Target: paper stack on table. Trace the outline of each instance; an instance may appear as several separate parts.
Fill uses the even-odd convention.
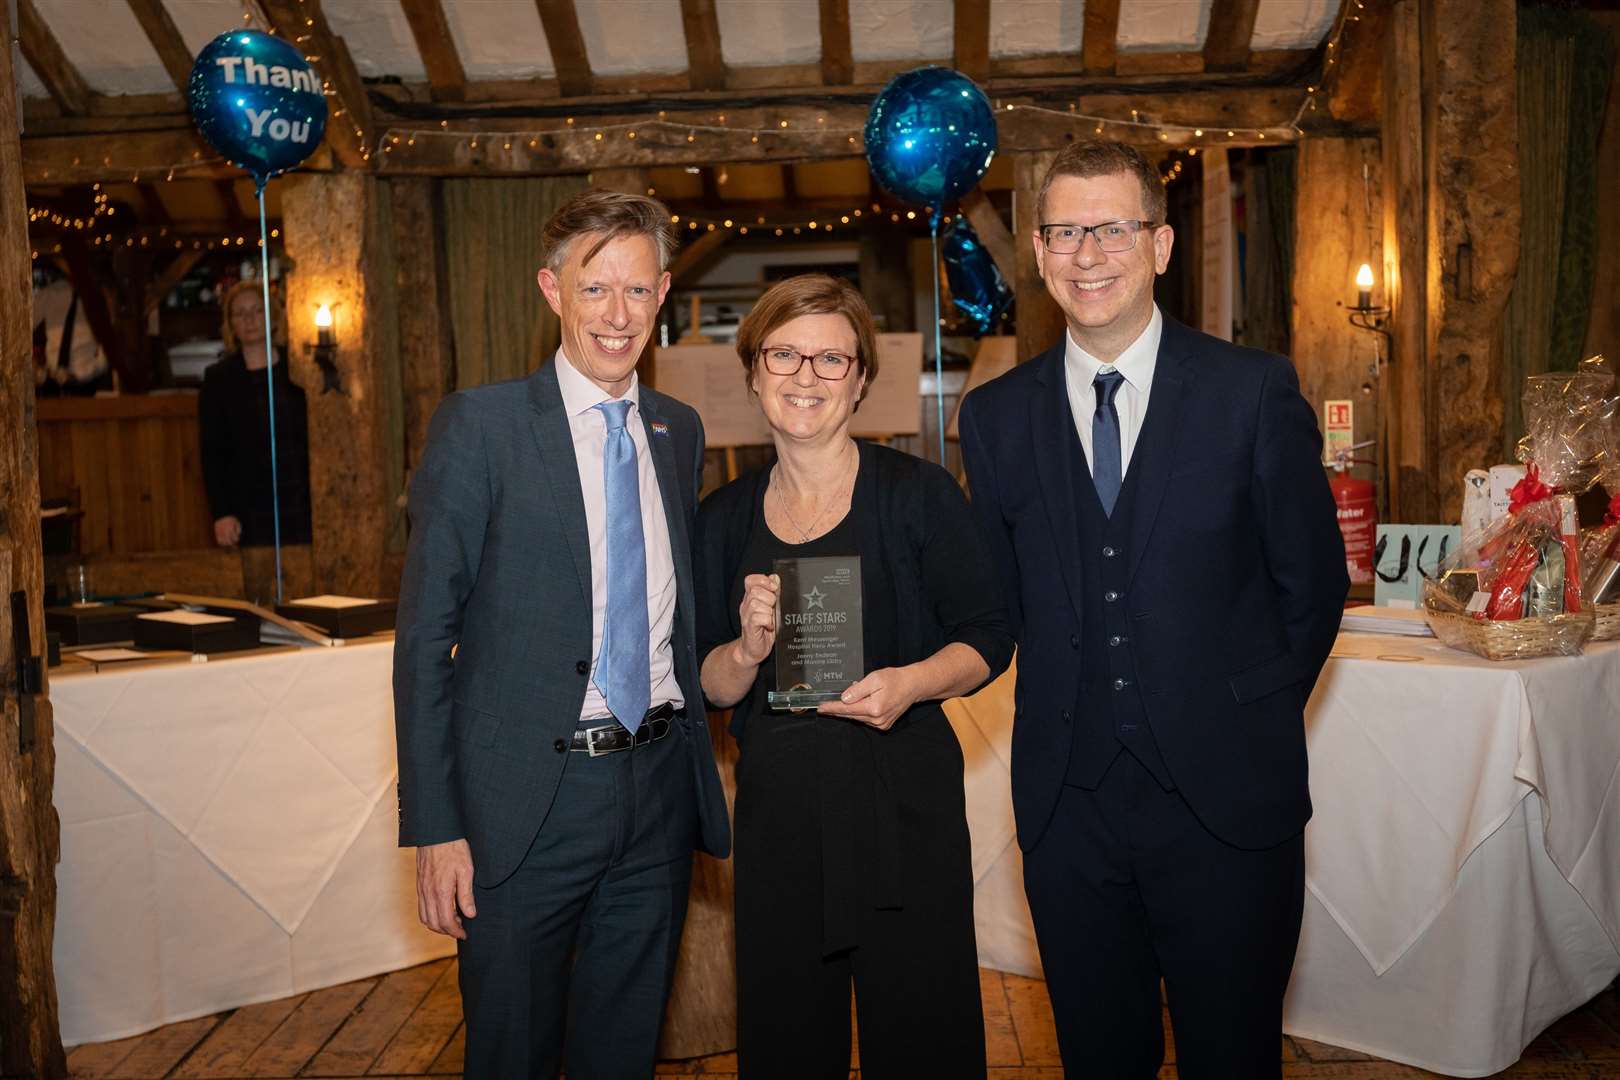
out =
[[[1369,606],[1346,609],[1341,621],[1341,630],[1423,637],[1430,637],[1434,634],[1425,621],[1422,611],[1415,609]]]

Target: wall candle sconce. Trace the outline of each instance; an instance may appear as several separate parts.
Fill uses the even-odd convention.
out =
[[[1369,264],[1363,262],[1354,277],[1358,292],[1358,303],[1349,310],[1349,321],[1353,327],[1381,334],[1387,341],[1392,337],[1386,327],[1390,312],[1388,308],[1372,306],[1371,299],[1374,282],[1373,272]]]
[[[328,304],[321,304],[316,311],[314,321],[318,337],[312,348],[313,358],[322,375],[323,381],[321,394],[334,391],[344,394],[341,375],[336,365],[337,347],[331,310]]]

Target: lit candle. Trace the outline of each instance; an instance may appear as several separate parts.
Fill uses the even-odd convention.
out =
[[[315,322],[318,332],[318,344],[323,347],[331,347],[334,343],[332,314],[328,305],[323,304],[318,307],[315,317]]]
[[[1371,291],[1374,281],[1370,264],[1362,263],[1356,275],[1355,282],[1358,288],[1358,308],[1364,310],[1371,309]]]

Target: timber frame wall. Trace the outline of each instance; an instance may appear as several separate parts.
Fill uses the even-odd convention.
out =
[[[392,284],[363,258],[379,231],[378,178],[391,179],[393,228],[432,219],[434,178],[589,173],[597,183],[642,190],[649,167],[747,161],[789,163],[858,156],[868,102],[892,74],[928,60],[950,64],[981,83],[999,107],[1000,152],[1011,157],[1016,180],[1010,236],[986,204],[963,203],[1018,292],[1020,352],[1043,349],[1061,325],[1029,258],[1034,196],[1050,154],[1093,128],[1047,109],[1106,118],[1105,135],[1151,147],[1302,145],[1296,250],[1309,252],[1294,280],[1295,353],[1308,393],[1338,397],[1364,380],[1365,344],[1343,319],[1355,263],[1382,265],[1373,303],[1392,307],[1393,354],[1374,387],[1388,520],[1455,520],[1463,470],[1495,459],[1501,440],[1499,324],[1517,263],[1518,211],[1514,0],[1344,0],[1330,38],[1302,54],[1249,51],[1258,0],[1214,0],[1209,39],[1200,53],[1122,54],[1115,45],[1121,0],[1088,0],[1081,53],[1005,60],[989,56],[990,0],[956,0],[954,55],[875,65],[852,60],[847,0],[820,0],[821,61],[798,68],[747,69],[725,65],[713,0],[681,0],[689,70],[651,77],[597,76],[585,56],[574,0],[536,0],[558,73],[554,79],[499,83],[467,79],[438,0],[402,0],[429,79],[414,87],[365,83],[315,0],[254,0],[273,31],[303,38],[330,88],[332,116],[324,144],[286,188],[285,241],[300,263],[289,310],[321,291],[343,295],[345,328],[339,362],[352,393],[312,407],[312,481],[317,536],[328,531],[335,547],[314,550],[315,589],[369,595],[385,587],[390,565],[382,546],[380,410],[381,319],[399,318],[407,429],[415,440],[447,380],[434,346],[446,333],[430,266],[400,266]],[[189,56],[158,1],[128,0],[177,85],[175,94],[106,98],[87,87],[28,0],[16,0],[21,48],[53,97],[45,108],[30,102],[22,138],[11,94],[0,105],[0,477],[0,586],[28,590],[30,622],[39,627],[40,567],[31,362],[23,345],[29,314],[24,186],[157,179],[176,166],[187,176],[235,176],[194,132],[182,103]],[[15,668],[8,652],[0,667],[7,693],[0,732],[0,1073],[64,1076],[50,969],[55,847],[49,702],[36,698],[34,749],[19,757]],[[1377,202],[1354,213],[1325,214],[1303,200],[1358,194],[1365,164]],[[638,138],[584,138],[578,129],[639,124]],[[410,290],[410,327],[379,298]],[[1369,249],[1367,214],[1377,215],[1376,258]],[[0,61],[0,84],[13,85],[10,55]],[[312,336],[294,323],[293,342]]]

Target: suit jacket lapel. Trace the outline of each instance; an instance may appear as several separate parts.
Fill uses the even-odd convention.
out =
[[[583,497],[571,431],[558,384],[554,362],[547,362],[529,378],[531,415],[530,424],[540,452],[541,468],[559,511],[568,548],[577,573],[582,594],[589,606],[592,595],[589,538]]]
[[[1082,617],[1084,602],[1084,578],[1080,558],[1076,484],[1072,464],[1070,440],[1076,438],[1066,388],[1063,345],[1062,341],[1033,362],[1040,366],[1036,376],[1037,390],[1030,403],[1030,421],[1036,473],[1047,511],[1064,580],[1077,617]]]
[[[1129,544],[1130,558],[1127,583],[1133,580],[1160,510],[1173,466],[1182,428],[1181,415],[1191,374],[1187,366],[1182,327],[1166,317],[1157,358],[1147,415],[1132,452],[1130,472],[1136,483]]]
[[[656,395],[643,386],[640,393],[640,410],[647,440],[652,456],[669,533],[677,580],[677,595],[683,624],[688,623],[692,615],[691,604],[679,602],[695,595],[691,576],[690,539],[688,533],[688,512],[685,508],[674,456],[673,438],[666,426],[663,434],[655,434],[652,424],[659,416]]]

